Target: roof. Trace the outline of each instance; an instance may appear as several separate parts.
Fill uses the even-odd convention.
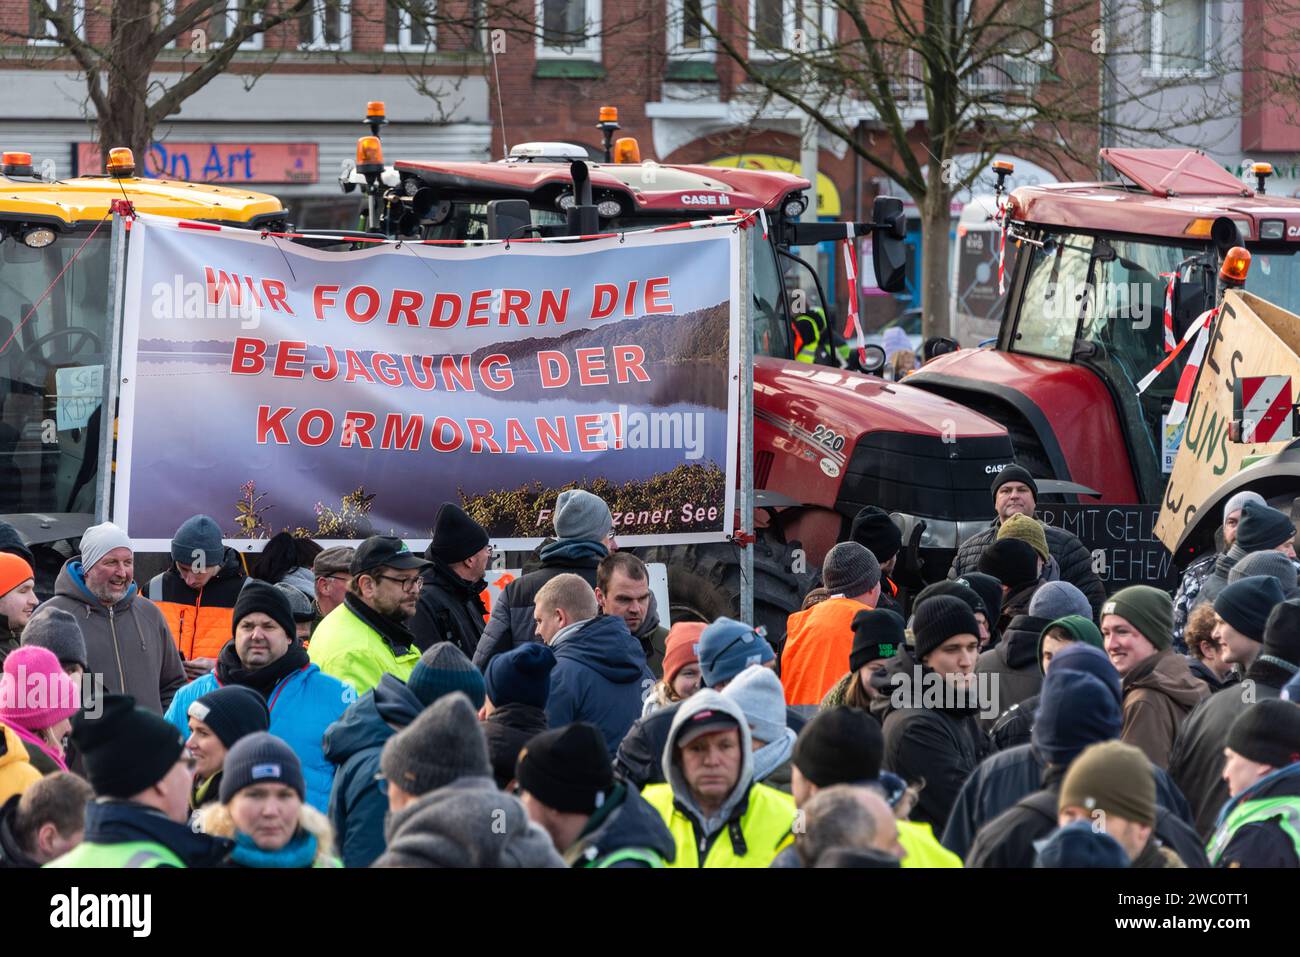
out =
[[[227,187],[151,178],[130,178],[116,179],[105,176],[87,176],[51,182],[25,178],[0,177],[0,219],[30,219],[57,220],[68,225],[101,221],[108,215],[113,201],[128,198],[138,212],[197,220],[242,224],[285,212],[282,202],[272,195]]]
[[[638,212],[685,210],[695,214],[757,208],[771,209],[791,192],[811,189],[808,179],[785,173],[695,165],[640,164],[588,164],[594,192],[613,191],[632,197]],[[439,162],[398,161],[395,166],[399,172],[415,174],[443,197],[533,198],[534,194],[557,194],[573,184],[568,163]]]
[[[1021,187],[1012,192],[1013,220],[1076,229],[1183,238],[1194,220],[1227,216],[1240,222],[1246,239],[1258,239],[1260,220],[1281,220],[1286,223],[1285,236],[1291,241],[1300,240],[1300,199],[1259,195],[1197,150],[1102,150],[1103,157],[1138,185],[1131,186],[1116,182],[1080,182]],[[1204,242],[1205,235],[1191,243]]]

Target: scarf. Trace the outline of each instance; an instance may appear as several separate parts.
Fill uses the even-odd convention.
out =
[[[349,610],[380,635],[398,657],[410,653],[414,642],[414,636],[403,624],[393,621],[371,608],[350,592],[345,595],[345,604]]]
[[[222,686],[231,684],[247,686],[258,692],[269,701],[271,694],[280,681],[309,664],[308,652],[296,641],[291,644],[284,655],[275,661],[255,670],[246,669],[235,652],[235,643],[233,638],[223,646],[218,656],[216,670],[217,681]]]
[[[792,729],[786,728],[786,734],[774,741],[768,742],[761,748],[753,753],[754,780],[762,782],[790,758],[796,736]]]
[[[602,542],[560,539],[542,547],[538,555],[544,564],[567,561],[576,563],[594,558],[597,562],[609,554],[608,550]]]
[[[16,723],[6,722],[7,726],[11,728],[24,742],[35,746],[52,760],[63,772],[68,770],[66,762],[61,751],[54,749],[42,738]]]
[[[300,829],[286,845],[278,850],[270,851],[259,848],[248,835],[241,832],[235,836],[235,846],[230,855],[230,859],[233,863],[250,868],[304,868],[312,866],[317,852],[317,840],[315,836]]]

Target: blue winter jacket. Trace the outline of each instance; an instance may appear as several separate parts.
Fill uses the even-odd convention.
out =
[[[270,733],[284,740],[302,762],[307,802],[322,812],[327,809],[335,767],[324,755],[323,740],[326,731],[356,700],[356,693],[349,685],[324,673],[313,663],[280,680],[268,698],[270,713]],[[195,680],[178,690],[164,716],[188,738],[190,732],[187,713],[191,703],[220,686],[214,671]]]
[[[656,681],[646,663],[644,650],[619,616],[601,616],[588,621],[574,633],[551,646],[557,662],[551,673],[551,688],[546,710],[550,727],[557,728],[576,721],[590,722],[602,731],[611,754],[616,753],[620,742],[641,713],[643,695]]]
[[[336,849],[345,867],[368,867],[385,849],[385,817],[389,802],[374,777],[380,770],[380,756],[384,743],[397,732],[393,729],[407,727],[418,715],[424,706],[401,680],[390,674],[384,674],[376,687],[362,695],[325,733],[324,754],[337,769],[329,802],[328,814],[335,833]]]

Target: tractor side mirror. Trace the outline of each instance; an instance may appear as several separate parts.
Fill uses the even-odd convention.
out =
[[[527,200],[517,199],[491,200],[487,205],[487,217],[488,235],[490,239],[498,240],[521,237],[524,228],[532,225],[530,206]]]
[[[1199,315],[1211,307],[1212,293],[1206,286],[1204,281],[1205,269],[1193,269],[1191,280],[1185,280],[1180,277],[1175,279],[1173,288],[1172,307],[1175,334],[1179,339]]]
[[[901,200],[895,197],[879,196],[872,203],[873,235],[872,256],[877,285],[882,290],[892,293],[900,292],[905,288],[906,268],[906,218]]]
[[[879,375],[887,363],[887,355],[883,347],[873,343],[863,346],[863,357],[860,361],[861,371],[873,375]]]

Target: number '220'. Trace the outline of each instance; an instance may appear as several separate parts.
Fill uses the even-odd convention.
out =
[[[819,424],[815,427],[812,437],[814,441],[834,451],[838,451],[842,450],[845,444],[845,437]]]

